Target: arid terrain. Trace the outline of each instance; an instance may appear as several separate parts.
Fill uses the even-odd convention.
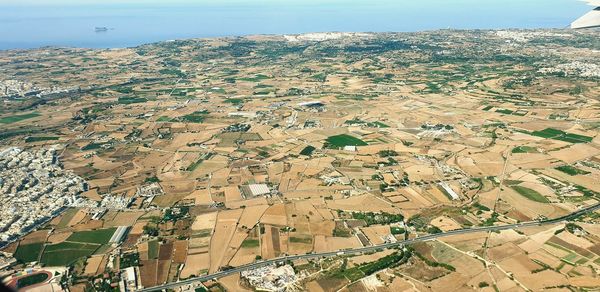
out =
[[[110,50],[64,48],[0,51],[0,148],[16,147],[28,151],[54,148],[59,166],[87,182],[77,204],[66,205],[58,215],[4,243],[5,257],[17,259],[2,271],[7,277],[28,267],[69,267],[63,285],[72,291],[107,290],[128,286],[124,271],[133,266],[134,288],[146,288],[280,256],[358,248],[464,228],[510,224],[561,217],[600,201],[600,35],[598,31],[540,30],[496,31],[438,31],[415,33],[365,34],[344,33],[181,40]],[[600,212],[593,212],[564,224],[461,235],[373,253],[291,262],[295,276],[283,290],[338,291],[578,291],[600,287]],[[235,275],[180,290],[252,291],[257,287],[250,277]]]

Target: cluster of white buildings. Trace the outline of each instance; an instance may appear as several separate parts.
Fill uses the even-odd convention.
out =
[[[258,268],[251,270],[241,272],[241,276],[249,281],[249,282],[256,290],[263,291],[284,291],[297,281],[297,277],[292,266],[288,265],[277,267],[272,265]]]
[[[121,270],[121,281],[119,284],[119,288],[121,292],[135,291],[142,288],[141,283],[138,279],[139,270],[138,267],[133,267],[133,266]]]
[[[508,40],[506,41],[523,42],[528,42],[530,39],[542,37],[572,38],[571,34],[557,32],[553,31],[535,30],[500,30],[498,31],[493,31],[489,33],[493,34],[497,35],[495,36]]]
[[[109,195],[104,195],[101,202],[100,203],[99,209],[118,210],[126,210],[131,205],[132,199],[132,198],[127,196],[123,194],[119,195],[115,195],[107,194]]]
[[[0,278],[4,276],[3,274],[6,272],[3,272],[3,271],[11,266],[16,263],[16,259],[10,254],[8,254],[4,252],[0,252]]]
[[[144,185],[137,188],[136,192],[136,196],[143,197],[153,197],[158,196],[164,194],[162,187],[157,183],[152,183],[150,184]]]
[[[38,88],[35,85],[21,81],[17,80],[4,80],[0,82],[0,96],[22,96],[30,92],[42,91]]]
[[[321,41],[332,40],[349,37],[359,37],[363,38],[371,36],[373,34],[365,33],[360,33],[338,32],[317,32],[315,33],[309,33],[294,35],[284,35],[284,38],[289,42],[317,41]]]
[[[600,77],[600,65],[592,63],[587,63],[576,61],[574,62],[557,65],[556,67],[550,68],[543,68],[537,71],[543,74],[564,73],[565,75],[572,76],[586,77],[591,78],[596,77]]]
[[[77,90],[77,87],[65,88],[56,87],[48,88],[40,88],[35,85],[31,83],[18,80],[9,80],[0,80],[0,97],[15,97],[40,96],[48,94],[61,93]]]
[[[86,200],[78,195],[87,189],[85,181],[71,172],[65,171],[58,165],[54,149],[31,151],[24,151],[15,147],[0,150],[0,246],[21,236],[58,215],[67,207],[81,204]]]

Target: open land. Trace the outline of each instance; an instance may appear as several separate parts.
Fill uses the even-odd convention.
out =
[[[338,34],[295,36],[273,36],[180,40],[112,50],[52,48],[0,52],[0,83],[20,85],[10,95],[0,92],[0,145],[33,151],[52,148],[60,167],[88,183],[79,200],[29,231],[7,241],[3,250],[16,259],[10,268],[17,272],[33,261],[42,266],[73,266],[71,286],[101,289],[104,282],[118,285],[125,269],[133,266],[139,286],[151,287],[282,256],[341,251],[382,244],[464,228],[492,226],[556,218],[596,204],[600,198],[600,74],[598,32],[558,30],[492,31],[446,31],[414,33]],[[455,235],[402,248],[377,251],[352,257],[341,254],[325,259],[293,261],[294,286],[313,291],[438,291],[442,290],[535,291],[564,287],[583,290],[600,286],[600,213],[594,212],[565,223],[486,233]],[[253,290],[246,278],[234,275],[206,285],[237,290]],[[25,84],[44,89],[63,88],[60,92],[28,94]]]

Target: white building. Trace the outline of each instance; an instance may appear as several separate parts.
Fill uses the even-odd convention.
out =
[[[345,151],[355,152],[357,151],[357,147],[355,146],[346,146],[342,149]]]
[[[268,186],[265,184],[251,184],[247,186],[250,192],[253,197],[269,194],[270,194],[270,190]]]
[[[122,270],[121,271],[121,281],[119,287],[122,292],[130,291],[134,291],[138,289],[138,285],[137,280],[137,274],[136,267],[129,267]]]
[[[444,182],[441,182],[439,185],[442,187],[451,198],[453,200],[459,200],[460,198],[460,197],[449,185]]]

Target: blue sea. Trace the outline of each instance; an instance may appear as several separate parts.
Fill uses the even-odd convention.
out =
[[[0,50],[20,48],[35,48],[45,46],[60,46],[102,48],[129,47],[152,42],[175,39],[258,34],[285,34],[332,31],[357,32],[407,32],[451,28],[456,29],[552,28],[565,28],[574,20],[592,8],[577,0],[371,0],[296,0],[214,1],[202,0],[171,4],[122,4],[117,1],[106,1],[103,5],[93,4],[82,5],[83,1],[61,4],[60,0],[40,1],[46,5],[30,1],[26,4],[21,4],[0,0]],[[94,27],[108,27],[108,31],[98,32]]]

